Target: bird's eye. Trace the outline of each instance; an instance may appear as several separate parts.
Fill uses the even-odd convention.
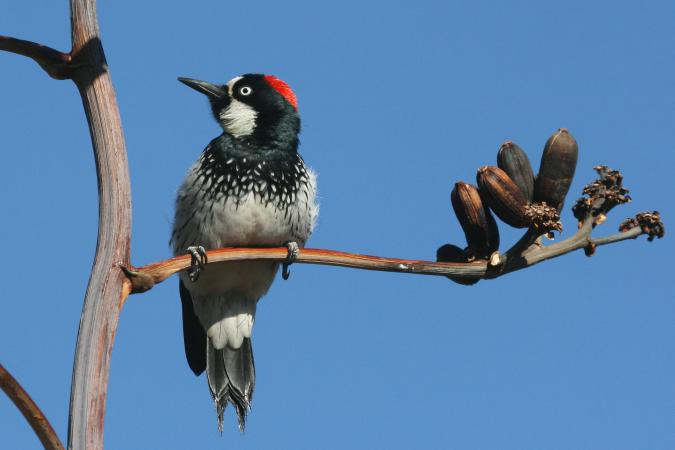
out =
[[[247,96],[251,94],[252,92],[252,88],[248,86],[243,86],[239,89],[239,93],[243,96]]]

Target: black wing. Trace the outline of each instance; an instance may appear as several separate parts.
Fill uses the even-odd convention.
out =
[[[200,375],[206,368],[206,333],[194,311],[192,299],[190,293],[181,280],[179,283],[179,288],[182,306],[183,330],[184,344],[186,357],[190,368],[196,375]]]

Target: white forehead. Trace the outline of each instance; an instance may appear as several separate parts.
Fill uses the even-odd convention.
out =
[[[232,89],[235,84],[244,77],[240,76],[237,76],[239,77],[236,77],[227,82],[226,86],[227,86],[229,95],[232,95]]]

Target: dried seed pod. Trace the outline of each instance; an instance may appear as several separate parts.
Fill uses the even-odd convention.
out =
[[[437,250],[437,262],[468,262],[469,259],[467,254],[463,249],[451,244],[445,244]],[[477,283],[480,279],[462,278],[448,276],[449,279],[463,285],[472,285]]]
[[[566,129],[561,128],[548,139],[545,145],[535,185],[534,196],[534,201],[545,202],[560,211],[572,182],[576,167],[578,155],[578,145],[573,136]]]
[[[507,141],[503,143],[498,152],[497,159],[497,164],[500,169],[504,170],[517,186],[519,187],[527,201],[532,201],[534,192],[534,175],[532,167],[528,158],[524,151],[516,144],[511,141]]]
[[[510,225],[517,228],[523,228],[529,226],[526,211],[527,201],[519,188],[502,169],[494,166],[482,166],[477,173],[477,180],[480,190],[481,195],[489,206],[501,220]]]
[[[498,249],[499,245],[499,231],[495,220],[489,210],[483,203],[477,188],[470,184],[462,182],[457,182],[454,187],[451,194],[451,200],[454,211],[464,232],[468,246],[469,252],[473,255],[480,258],[485,258]]]

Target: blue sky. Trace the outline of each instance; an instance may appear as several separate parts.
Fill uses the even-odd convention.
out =
[[[301,153],[319,175],[322,215],[308,246],[430,260],[441,243],[463,244],[463,235],[450,209],[449,194],[454,181],[473,181],[479,165],[494,164],[499,143],[509,138],[523,146],[536,166],[545,140],[557,127],[568,127],[580,144],[580,159],[568,206],[594,174],[592,167],[600,163],[622,170],[635,202],[614,211],[597,235],[613,233],[621,220],[643,210],[660,209],[668,227],[673,222],[675,31],[675,5],[671,2],[430,2],[220,2],[196,0],[192,2],[100,2],[102,36],[117,91],[128,146],[133,194],[133,262],[138,265],[166,258],[175,191],[189,165],[219,131],[204,98],[177,82],[177,75],[222,82],[246,72],[273,73],[296,90],[303,122]],[[177,280],[171,279],[146,294],[131,297],[122,312],[112,359],[105,440],[110,449],[263,448],[290,449],[675,449],[675,300],[671,281],[672,237],[648,244],[644,238],[599,249],[591,260],[579,252],[500,279],[465,287],[437,278],[296,265],[288,282],[279,279],[258,307],[254,343],[258,379],[246,434],[239,435],[230,409],[221,438],[205,380],[192,376],[183,355]],[[0,261],[0,361],[25,385],[65,440],[73,348],[96,241],[97,204],[94,166],[81,102],[72,83],[50,80],[31,60],[0,53],[0,192],[4,212],[0,227],[5,252]],[[31,0],[3,4],[0,32],[68,50],[70,33],[66,1]],[[0,432],[4,448],[39,448],[38,441],[8,399],[0,397]],[[568,234],[576,227],[568,207],[562,217]],[[502,225],[503,246],[520,234]]]

